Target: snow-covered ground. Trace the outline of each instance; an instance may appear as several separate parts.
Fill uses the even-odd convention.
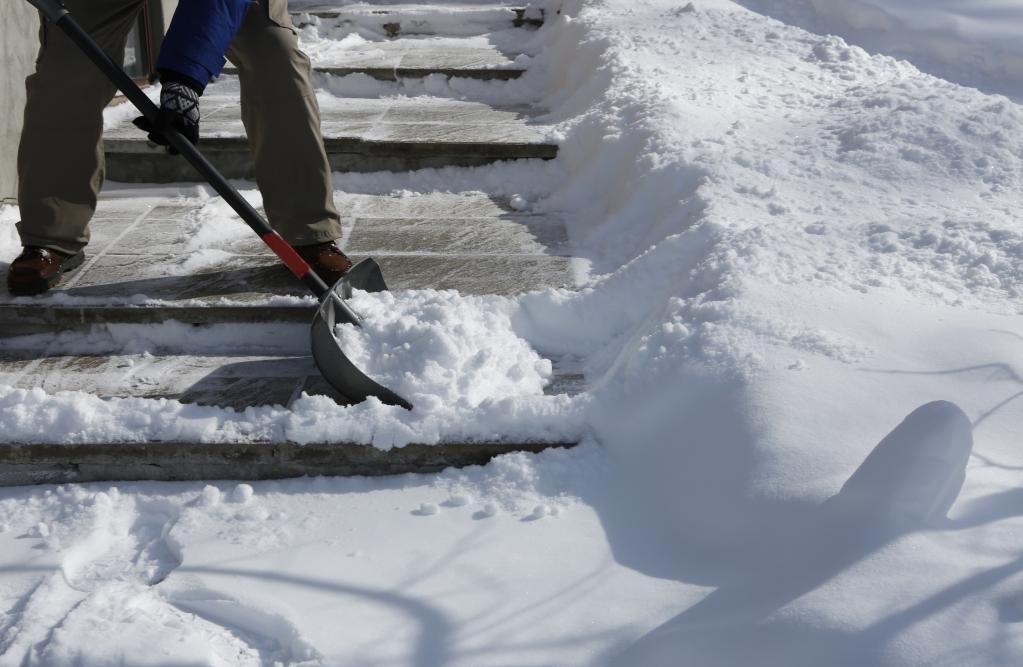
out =
[[[404,296],[413,312],[431,300],[471,318],[500,317],[502,330],[549,354],[574,355],[585,369],[590,390],[564,407],[586,441],[575,451],[507,457],[478,470],[384,480],[305,480],[247,486],[150,484],[7,490],[0,494],[0,593],[10,611],[0,617],[0,664],[194,664],[710,666],[715,665],[1014,665],[1023,662],[1022,452],[1023,248],[1023,109],[1011,101],[924,74],[912,65],[754,13],[726,0],[569,0],[535,37],[529,86],[543,92],[552,134],[563,142],[560,160],[534,175],[504,168],[429,172],[386,179],[360,174],[337,179],[342,190],[485,190],[496,182],[527,194],[529,210],[565,212],[574,251],[590,263],[592,279],[583,290],[537,292],[501,304],[434,293]],[[475,348],[447,343],[426,351],[467,369]],[[366,296],[362,307],[385,327],[390,297]],[[514,374],[533,393],[544,368]],[[33,414],[74,397],[39,398]],[[0,404],[0,423],[9,429],[16,406]],[[989,71],[979,67],[959,83],[983,83]]]

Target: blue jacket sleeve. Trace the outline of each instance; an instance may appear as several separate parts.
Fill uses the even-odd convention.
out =
[[[167,70],[182,75],[204,87],[208,84],[211,78],[219,75],[225,63],[225,55],[241,25],[250,4],[250,0],[180,0],[162,45],[157,62],[157,70]]]

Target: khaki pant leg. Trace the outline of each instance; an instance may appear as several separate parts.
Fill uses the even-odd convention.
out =
[[[253,154],[257,183],[261,192],[269,223],[292,245],[305,245],[339,239],[342,233],[339,217],[333,201],[332,177],[321,134],[319,109],[312,84],[310,60],[299,48],[287,14],[287,0],[258,0],[250,8],[228,54],[238,71],[241,85],[241,113]]]
[[[26,79],[27,100],[24,123],[18,155],[19,203],[22,220],[18,225],[22,244],[46,247],[75,254],[89,242],[88,224],[96,208],[97,198],[104,176],[104,154],[101,140],[103,127],[102,112],[117,90],[59,28],[43,19],[40,35],[41,44],[35,72]],[[137,19],[143,0],[65,0],[64,4],[75,18],[116,62],[122,62],[127,36]]]

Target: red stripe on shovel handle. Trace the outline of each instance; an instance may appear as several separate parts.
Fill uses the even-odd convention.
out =
[[[297,278],[302,279],[311,272],[311,266],[300,256],[294,248],[275,232],[271,232],[260,236],[263,241],[280,259]]]

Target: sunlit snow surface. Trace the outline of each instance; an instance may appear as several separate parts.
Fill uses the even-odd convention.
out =
[[[986,92],[1004,94],[1018,101],[1023,98],[1023,48],[1018,37],[1023,27],[1023,5],[1017,2],[997,0],[737,0],[738,4],[819,33],[836,34],[870,51],[908,60],[925,71]]]

